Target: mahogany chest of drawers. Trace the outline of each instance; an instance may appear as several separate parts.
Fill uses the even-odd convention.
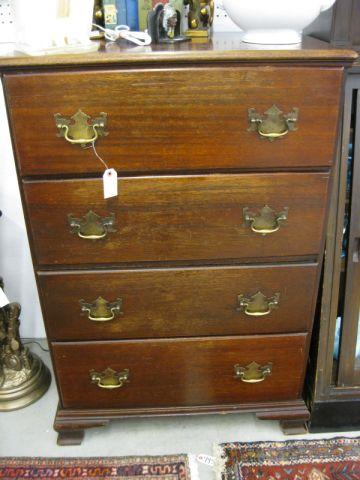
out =
[[[85,428],[104,425],[112,419],[135,415],[163,415],[196,413],[254,411],[259,418],[279,419],[288,430],[307,419],[308,412],[301,397],[322,259],[327,206],[340,110],[344,69],[356,56],[353,52],[314,47],[287,51],[241,50],[234,38],[230,47],[215,36],[212,45],[184,45],[135,53],[123,46],[82,57],[7,59],[0,62],[29,237],[60,399],[55,422],[60,444],[81,442]],[[118,195],[104,200],[102,183],[103,165],[93,152],[92,141],[107,164],[118,171]]]

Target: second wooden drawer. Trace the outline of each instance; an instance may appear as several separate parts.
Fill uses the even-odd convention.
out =
[[[25,182],[24,187],[36,259],[39,265],[63,265],[131,263],[179,261],[183,262],[232,259],[259,259],[269,257],[281,257],[317,255],[321,246],[328,182],[328,173],[277,173],[273,174],[213,175],[124,178],[119,181],[119,196],[104,201],[101,180],[75,180],[44,182]]]
[[[43,272],[38,275],[41,288],[48,335],[51,340],[91,340],[131,338],[151,338],[185,336],[281,333],[299,332],[308,330],[312,315],[317,266],[313,264],[248,267],[234,267],[138,270],[57,273]]]

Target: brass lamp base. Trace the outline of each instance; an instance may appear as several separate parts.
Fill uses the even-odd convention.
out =
[[[49,388],[51,381],[51,376],[49,370],[38,356],[32,353],[28,353],[31,358],[31,365],[29,369],[24,368],[18,371],[16,371],[4,368],[6,380],[0,388],[0,411],[9,411],[23,408],[33,403],[41,397]]]

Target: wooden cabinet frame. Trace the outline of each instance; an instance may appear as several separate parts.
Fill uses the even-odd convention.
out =
[[[358,219],[360,215],[360,65],[350,70],[345,87],[345,101],[343,115],[342,131],[337,163],[334,173],[334,183],[327,234],[323,278],[323,287],[321,303],[319,310],[320,319],[318,333],[313,342],[313,351],[309,377],[310,389],[310,401],[312,413],[309,425],[311,431],[315,431],[342,428],[360,428],[360,381],[355,372],[355,356],[360,304],[360,263],[358,258],[360,233]],[[354,149],[350,223],[344,304],[344,311],[340,344],[338,368],[336,379],[333,374],[333,358],[336,324],[338,313],[339,291],[341,279],[341,258],[346,195],[346,185],[348,166],[349,144],[352,112],[354,107],[356,101],[356,129],[354,137]]]
[[[360,4],[359,0],[338,0],[330,11],[326,11],[307,28],[306,32],[318,38],[329,42],[336,46],[340,47],[344,46],[356,49],[360,49]]]
[[[331,42],[339,46],[352,46],[355,48],[360,48],[360,24],[359,20],[360,12],[360,2],[357,0],[338,0],[334,7],[333,21],[331,27]]]

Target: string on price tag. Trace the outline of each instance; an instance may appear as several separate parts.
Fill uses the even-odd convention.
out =
[[[101,157],[96,150],[95,146],[95,142],[92,142],[92,147],[95,155],[102,163],[106,167],[103,176],[103,190],[105,199],[113,197],[118,195],[118,178],[116,170],[112,168],[110,168],[107,164]]]

